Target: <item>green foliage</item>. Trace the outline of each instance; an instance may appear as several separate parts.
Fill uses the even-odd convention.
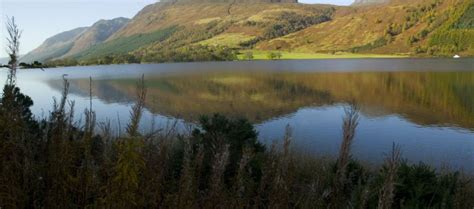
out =
[[[30,108],[33,104],[31,98],[21,93],[19,88],[13,85],[5,85],[3,91],[2,97],[0,99],[0,188],[0,206],[7,208],[18,208],[27,207],[29,199],[27,194],[32,191],[28,182],[27,181],[35,175],[35,167],[31,167],[31,159],[35,155],[29,150],[36,145],[35,141],[27,139],[35,139],[35,135],[38,131],[38,124],[34,120]]]
[[[146,53],[117,55],[111,55],[79,61],[73,59],[57,60],[46,63],[49,66],[71,66],[80,64],[81,65],[100,65],[119,64],[142,63],[152,63],[175,62],[186,62],[209,61],[230,61],[237,60],[237,52],[232,48],[216,46],[218,47],[197,45],[188,46],[176,49],[162,49],[158,51],[150,51]]]
[[[267,58],[270,60],[281,59],[282,55],[281,52],[268,52],[267,54]]]
[[[441,0],[435,0],[430,3],[422,4],[424,5],[419,5],[416,7],[408,8],[407,11],[407,16],[405,17],[405,21],[402,28],[403,30],[404,31],[409,29],[420,22],[424,20],[427,16],[428,14],[428,20],[431,21],[430,18],[432,18],[431,14],[433,14],[433,10],[438,6],[441,4]]]
[[[465,30],[458,29],[460,30],[453,30],[439,31],[432,35],[429,42],[430,47],[438,54],[448,55],[452,55],[454,53],[460,52],[462,51],[474,49],[474,30]]]
[[[63,59],[48,61],[46,63],[47,66],[55,67],[60,66],[75,66],[79,64],[79,63],[76,59],[68,58],[67,59]]]
[[[460,29],[474,29],[474,3],[470,5],[467,8],[464,13],[461,17],[453,26],[453,28]]]
[[[383,37],[378,39],[373,42],[361,46],[355,47],[350,50],[352,53],[356,53],[365,51],[369,51],[369,50],[378,48],[386,45],[388,42],[386,38]]]
[[[139,187],[141,179],[141,174],[145,166],[143,157],[141,155],[144,143],[140,139],[129,138],[123,139],[115,143],[117,155],[117,159],[113,169],[113,173],[109,187],[110,192],[105,196],[107,208],[127,209],[134,208],[139,208],[139,205],[144,201],[139,194]]]
[[[318,15],[312,15],[310,16],[298,14],[294,12],[285,12],[278,17],[276,22],[267,27],[266,31],[264,33],[263,37],[267,39],[271,39],[279,37],[304,29],[313,25],[317,24],[331,20],[330,15],[331,11],[327,11],[322,14]]]
[[[197,45],[193,45],[189,46],[176,49],[163,49],[159,51],[150,52],[142,55],[141,60],[143,62],[180,62],[203,61],[231,61],[237,59],[237,52],[234,50],[227,47],[223,47],[217,46],[217,47]]]
[[[246,53],[245,51],[243,58],[246,60],[253,60],[254,58],[253,52],[249,51],[247,51]]]
[[[43,65],[41,62],[35,61],[34,62],[29,64],[27,63],[22,62],[22,63],[19,64],[19,67],[24,68],[30,69],[39,68],[44,68],[48,66]]]
[[[452,55],[453,53],[457,53],[465,51],[472,51],[474,48],[474,31],[470,27],[472,18],[469,18],[472,16],[474,4],[470,2],[466,2],[457,8],[453,9],[449,14],[448,20],[441,26],[430,36],[428,54],[448,55]]]
[[[165,40],[175,33],[180,28],[174,26],[162,29],[155,32],[146,34],[141,34],[133,35],[128,37],[115,39],[92,47],[89,49],[76,55],[75,57],[83,60],[92,58],[103,57],[107,55],[123,55],[139,49],[139,48],[156,42],[160,42]]]
[[[451,173],[443,175],[436,174],[435,170],[424,164],[410,165],[403,163],[399,169],[398,174],[399,178],[395,196],[397,208],[452,208],[454,201],[456,190],[460,183],[460,178],[458,173]]]
[[[8,117],[19,117],[16,119],[10,118],[12,121],[3,121],[2,125],[6,125],[1,128],[4,132],[9,129],[7,125],[16,125],[11,123],[18,122],[25,122],[30,127],[35,124],[33,119],[33,115],[30,109],[31,106],[33,106],[33,102],[30,97],[21,93],[19,87],[9,85],[5,85],[3,89],[3,93],[0,99],[0,112],[3,117],[0,119],[7,119]],[[4,134],[2,138],[8,138]]]
[[[386,35],[391,36],[393,36],[391,37],[396,36],[402,33],[403,31],[403,26],[402,26],[399,24],[390,24],[387,28],[385,34],[386,32]]]
[[[220,152],[224,147],[228,152],[228,157],[223,178],[228,185],[232,185],[232,182],[238,173],[239,164],[244,154],[244,150],[251,150],[254,155],[261,155],[265,150],[264,146],[257,140],[257,133],[251,123],[245,119],[230,119],[218,114],[215,114],[211,117],[203,116],[200,120],[200,128],[193,131],[192,135],[192,139],[194,142],[194,149],[204,148],[203,153],[203,165],[204,173],[201,178],[209,180],[211,172],[212,174],[212,163],[215,159],[215,155]],[[254,177],[261,172],[260,163],[256,158],[248,162],[251,166],[249,167],[252,171]]]

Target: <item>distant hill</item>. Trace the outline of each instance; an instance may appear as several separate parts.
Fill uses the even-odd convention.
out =
[[[217,3],[298,3],[298,0],[162,0],[159,2],[168,3],[210,3],[208,2]]]
[[[26,62],[30,62],[38,60],[39,61],[43,61],[54,58],[59,58],[70,50],[72,46],[75,39],[87,29],[86,27],[78,28],[58,34],[48,39],[39,47],[30,52],[21,58],[21,61]]]
[[[474,2],[470,0],[390,0],[356,0],[355,6],[343,6],[300,4],[292,0],[277,1],[269,0],[200,0],[196,1],[186,0],[172,0],[153,4],[144,8],[131,20],[115,31],[110,30],[107,37],[95,42],[86,39],[74,38],[66,52],[50,59],[73,58],[79,60],[99,59],[107,56],[132,55],[139,59],[152,61],[164,54],[171,56],[178,50],[184,51],[193,46],[225,46],[236,50],[275,51],[282,51],[312,53],[340,53],[399,54],[417,56],[451,56],[456,53],[465,56],[474,56]]]
[[[8,63],[9,59],[10,58],[5,57],[1,57],[3,58],[0,58],[0,65],[6,65]]]
[[[110,20],[101,20],[89,27],[82,27],[58,34],[46,40],[42,45],[21,58],[22,62],[44,61],[52,59],[56,59],[66,57],[80,52],[104,41],[121,28],[130,20],[126,18],[117,18]]]
[[[389,0],[355,0],[353,4],[354,5],[359,5],[357,6],[364,5],[376,4],[387,3],[391,1]]]

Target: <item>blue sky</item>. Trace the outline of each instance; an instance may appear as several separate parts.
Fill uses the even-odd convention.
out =
[[[111,19],[117,17],[132,17],[146,5],[156,2],[156,0],[0,0],[0,34],[1,42],[0,57],[7,57],[4,49],[5,45],[5,21],[7,16],[14,16],[23,32],[20,51],[24,54],[37,47],[47,38],[58,33],[83,26],[89,26],[100,19]],[[350,4],[353,0],[299,0],[303,3],[322,3],[344,5]]]

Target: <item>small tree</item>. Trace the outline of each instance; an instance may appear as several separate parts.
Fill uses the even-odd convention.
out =
[[[282,53],[280,52],[276,52],[275,55],[276,59],[281,59],[282,57]]]
[[[19,41],[21,33],[13,17],[6,22],[7,32],[7,52],[11,61],[5,67],[9,69],[6,83],[3,89],[3,93],[0,97],[0,193],[0,207],[11,208],[24,208],[31,188],[28,181],[34,172],[31,166],[31,155],[33,147],[32,140],[24,140],[28,137],[32,137],[33,133],[38,133],[34,129],[37,125],[33,119],[30,108],[33,104],[31,98],[21,93],[19,88],[15,86],[16,78],[16,71],[18,67]]]
[[[267,54],[267,58],[271,60],[280,59],[282,58],[282,53],[280,52],[270,52]]]
[[[248,51],[244,53],[244,59],[247,60],[253,60],[254,58],[253,52],[249,51]]]
[[[267,58],[271,60],[274,60],[276,58],[276,54],[274,52],[270,52],[267,54]]]

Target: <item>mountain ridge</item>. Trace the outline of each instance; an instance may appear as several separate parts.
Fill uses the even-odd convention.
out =
[[[354,5],[358,6],[362,5],[366,5],[381,4],[388,3],[391,1],[389,0],[356,0],[351,4]]]
[[[308,53],[340,53],[400,54],[415,56],[444,56],[456,53],[465,56],[474,56],[474,44],[469,44],[474,38],[474,27],[472,23],[474,3],[469,0],[393,0],[389,3],[385,0],[357,0],[354,6],[317,5],[293,3],[250,3],[219,1],[215,3],[182,0],[170,2],[160,2],[146,6],[133,18],[103,41],[77,53],[72,52],[56,59],[73,58],[79,60],[101,59],[106,56],[116,56],[120,55],[135,56],[134,60],[149,62],[157,61],[164,53],[171,56],[177,50],[182,51],[194,46],[219,47],[226,47],[237,50],[282,51]],[[448,37],[458,36],[454,41]]]
[[[21,57],[21,62],[45,61],[53,59],[65,58],[73,54],[75,54],[87,49],[92,46],[103,42],[127,23],[130,19],[122,17],[118,17],[110,20],[100,20],[88,27],[79,27],[53,36],[45,40],[42,45],[25,55]]]

